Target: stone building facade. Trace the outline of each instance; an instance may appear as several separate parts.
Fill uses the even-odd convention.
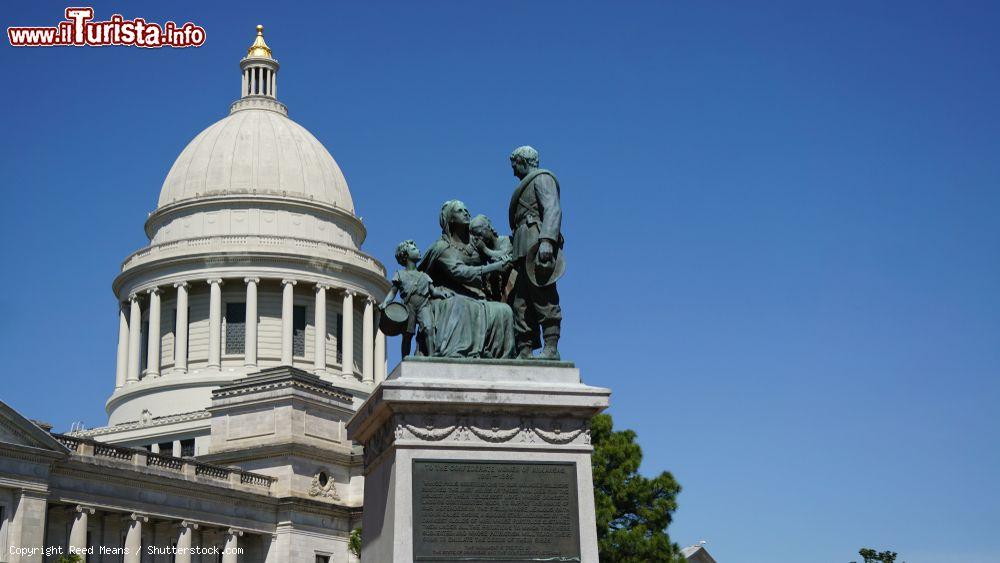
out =
[[[59,435],[0,405],[0,562],[54,561],[71,547],[91,549],[88,561],[162,562],[351,561],[346,540],[360,522],[363,486],[361,451],[346,438],[345,424],[386,374],[385,337],[377,330],[375,302],[389,289],[383,265],[360,250],[366,234],[339,166],[319,141],[291,118],[277,96],[278,64],[258,27],[257,37],[240,64],[240,94],[226,116],[197,135],[175,161],[162,186],[157,207],[144,224],[150,243],[127,257],[112,285],[119,305],[119,326],[114,390],[106,404],[108,426]],[[213,553],[226,547],[241,553]],[[56,553],[27,549],[49,547]]]

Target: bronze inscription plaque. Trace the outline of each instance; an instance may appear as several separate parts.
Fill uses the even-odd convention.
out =
[[[475,562],[580,561],[579,523],[575,463],[475,461],[447,461],[413,460],[413,538],[414,560],[425,562]]]

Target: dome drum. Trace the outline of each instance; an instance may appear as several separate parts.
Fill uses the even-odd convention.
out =
[[[302,239],[308,239],[352,249],[360,248],[366,234],[363,225],[353,214],[323,205],[273,196],[266,197],[222,196],[214,198],[202,198],[193,204],[183,202],[162,208],[153,213],[145,225],[152,246],[184,239],[231,235],[283,236]]]

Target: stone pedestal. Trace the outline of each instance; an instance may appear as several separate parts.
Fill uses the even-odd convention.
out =
[[[571,561],[598,563],[592,483],[589,419],[607,407],[610,390],[582,385],[578,371],[571,363],[506,360],[459,360],[408,358],[374,392],[348,424],[348,438],[364,446],[364,498],[362,563],[412,562]]]

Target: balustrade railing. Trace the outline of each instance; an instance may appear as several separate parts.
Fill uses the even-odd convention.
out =
[[[94,455],[98,457],[106,457],[115,459],[131,461],[136,451],[131,448],[96,442],[94,444]]]
[[[145,456],[145,465],[184,474],[193,469],[193,475],[229,482],[232,475],[239,475],[239,483],[243,485],[262,488],[268,491],[276,478],[265,475],[207,463],[188,458],[155,453],[140,449],[104,443],[95,440],[53,433],[53,437],[77,455],[98,457],[128,462],[133,462],[139,456],[139,463]]]

